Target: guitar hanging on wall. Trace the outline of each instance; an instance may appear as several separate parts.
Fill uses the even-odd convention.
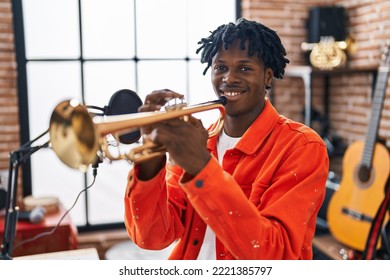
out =
[[[371,224],[380,205],[385,195],[385,187],[390,174],[390,156],[387,148],[377,141],[377,137],[382,109],[386,92],[390,67],[389,48],[387,47],[378,70],[378,72],[371,109],[371,119],[368,128],[365,141],[357,141],[351,144],[346,151],[343,158],[343,169],[342,178],[338,189],[333,195],[329,203],[327,213],[327,218],[330,232],[336,240],[353,249],[360,251],[364,250],[369,233]],[[385,223],[389,218],[388,213],[385,218]]]

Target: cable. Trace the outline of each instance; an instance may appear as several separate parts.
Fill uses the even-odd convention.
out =
[[[33,237],[20,242],[15,245],[14,248],[15,249],[20,246],[25,244],[36,240],[44,236],[50,235],[54,233],[59,227],[61,223],[63,220],[74,207],[76,204],[81,194],[83,193],[93,186],[96,180],[96,174],[97,176],[96,168],[94,168],[93,176],[93,180],[91,184],[79,192],[73,204],[63,215],[55,227],[49,231],[44,232],[36,235],[36,236]]]

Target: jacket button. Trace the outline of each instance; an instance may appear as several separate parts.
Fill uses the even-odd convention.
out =
[[[194,240],[193,241],[193,245],[196,245],[194,246],[198,245],[199,241],[196,239]]]
[[[198,188],[204,187],[203,186],[203,180],[198,180],[195,182],[195,186]]]

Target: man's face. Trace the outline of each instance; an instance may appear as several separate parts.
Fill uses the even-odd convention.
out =
[[[226,107],[226,114],[232,117],[237,117],[241,115],[250,114],[258,115],[263,109],[265,101],[265,85],[271,85],[273,77],[272,69],[267,68],[266,70],[263,63],[256,55],[249,57],[247,53],[248,45],[244,51],[239,48],[240,41],[236,40],[233,44],[229,46],[228,51],[221,48],[213,58],[211,68],[211,79],[214,90],[217,96],[226,96],[228,100]]]

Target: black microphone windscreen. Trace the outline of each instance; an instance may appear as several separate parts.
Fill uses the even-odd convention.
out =
[[[116,115],[137,113],[139,107],[143,104],[140,98],[134,91],[127,89],[121,89],[114,93],[110,99],[108,104],[107,115]],[[130,144],[136,142],[140,137],[140,130],[125,134],[119,136],[119,142],[125,144]]]

